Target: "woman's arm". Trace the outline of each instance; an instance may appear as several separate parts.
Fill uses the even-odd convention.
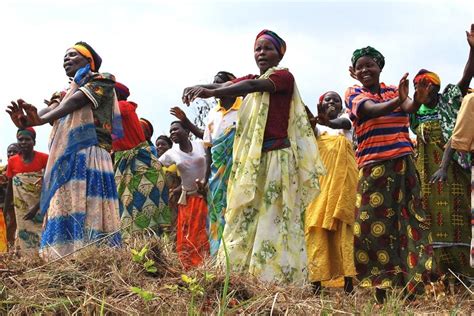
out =
[[[466,30],[467,40],[470,47],[469,56],[466,65],[464,69],[463,75],[459,82],[457,84],[461,91],[463,96],[466,94],[473,76],[474,76],[474,24],[471,24],[471,28],[469,33]]]
[[[446,145],[445,148],[440,166],[440,168],[434,173],[430,179],[430,183],[432,183],[446,181],[448,168],[454,153],[454,151],[451,146],[451,138]]]
[[[204,89],[216,89],[222,87],[228,86],[233,84],[232,81],[228,81],[224,83],[217,83],[209,84],[197,85],[190,87],[185,88],[183,91],[182,97],[183,103],[189,105],[195,98],[191,100],[190,101],[190,96],[198,94]]]
[[[329,121],[327,126],[334,129],[339,129],[350,130],[352,127],[350,120],[347,120],[349,119],[342,117],[340,117]]]
[[[12,179],[10,178],[8,181],[6,192],[4,207],[5,207],[4,211],[6,223],[7,235],[7,240],[9,245],[13,245],[14,243],[16,228],[16,224],[15,213],[13,203]]]
[[[27,104],[22,104],[21,106],[27,114],[30,127],[31,126],[42,125],[48,123],[56,121],[56,120],[65,116],[87,105],[92,107],[92,103],[90,100],[82,91],[78,90],[73,95],[62,102],[55,108],[40,116],[34,106]]]
[[[223,86],[215,89],[211,89],[201,88],[190,91],[187,95],[183,96],[183,102],[189,105],[192,102],[197,98],[222,97],[233,97],[240,96],[255,92],[275,92],[275,87],[273,83],[270,79],[247,79],[249,80],[244,80],[237,83],[231,83],[227,85],[223,84]]]
[[[376,103],[370,100],[366,100],[363,104],[360,105],[358,111],[359,111],[358,116],[365,117],[374,118],[386,115],[394,111],[399,105],[399,98],[397,97],[385,102],[380,103]]]

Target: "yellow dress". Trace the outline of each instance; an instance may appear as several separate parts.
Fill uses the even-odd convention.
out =
[[[354,239],[353,230],[358,171],[351,142],[343,135],[330,135],[323,133],[317,141],[322,160],[327,170],[327,175],[320,177],[321,194],[307,207],[305,218],[305,234],[308,258],[309,278],[310,282],[323,281],[333,281],[344,276],[355,276],[356,272],[354,264],[353,249],[353,243]]]

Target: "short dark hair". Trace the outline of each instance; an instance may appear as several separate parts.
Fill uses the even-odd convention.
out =
[[[219,77],[223,82],[227,82],[236,79],[236,76],[233,74],[229,72],[225,71],[219,71],[215,76],[215,77]]]
[[[174,124],[178,124],[184,129],[189,132],[189,129],[185,126],[184,126],[183,122],[179,120],[174,120],[176,121],[172,121],[170,124],[170,126]]]
[[[165,135],[161,135],[159,136],[158,136],[155,142],[156,144],[156,141],[161,140],[165,141],[171,148],[173,145],[173,143],[169,137]]]

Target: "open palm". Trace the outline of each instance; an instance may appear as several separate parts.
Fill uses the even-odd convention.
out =
[[[467,39],[468,43],[470,46],[470,47],[474,48],[474,24],[471,24],[471,27],[470,32],[466,31]]]

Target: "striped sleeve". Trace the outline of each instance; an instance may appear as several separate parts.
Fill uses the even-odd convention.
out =
[[[360,87],[356,86],[352,86],[354,87],[350,87],[346,90],[345,97],[345,103],[347,108],[350,115],[351,120],[358,118],[358,114],[360,106],[365,102],[370,99],[367,95],[364,94]]]

